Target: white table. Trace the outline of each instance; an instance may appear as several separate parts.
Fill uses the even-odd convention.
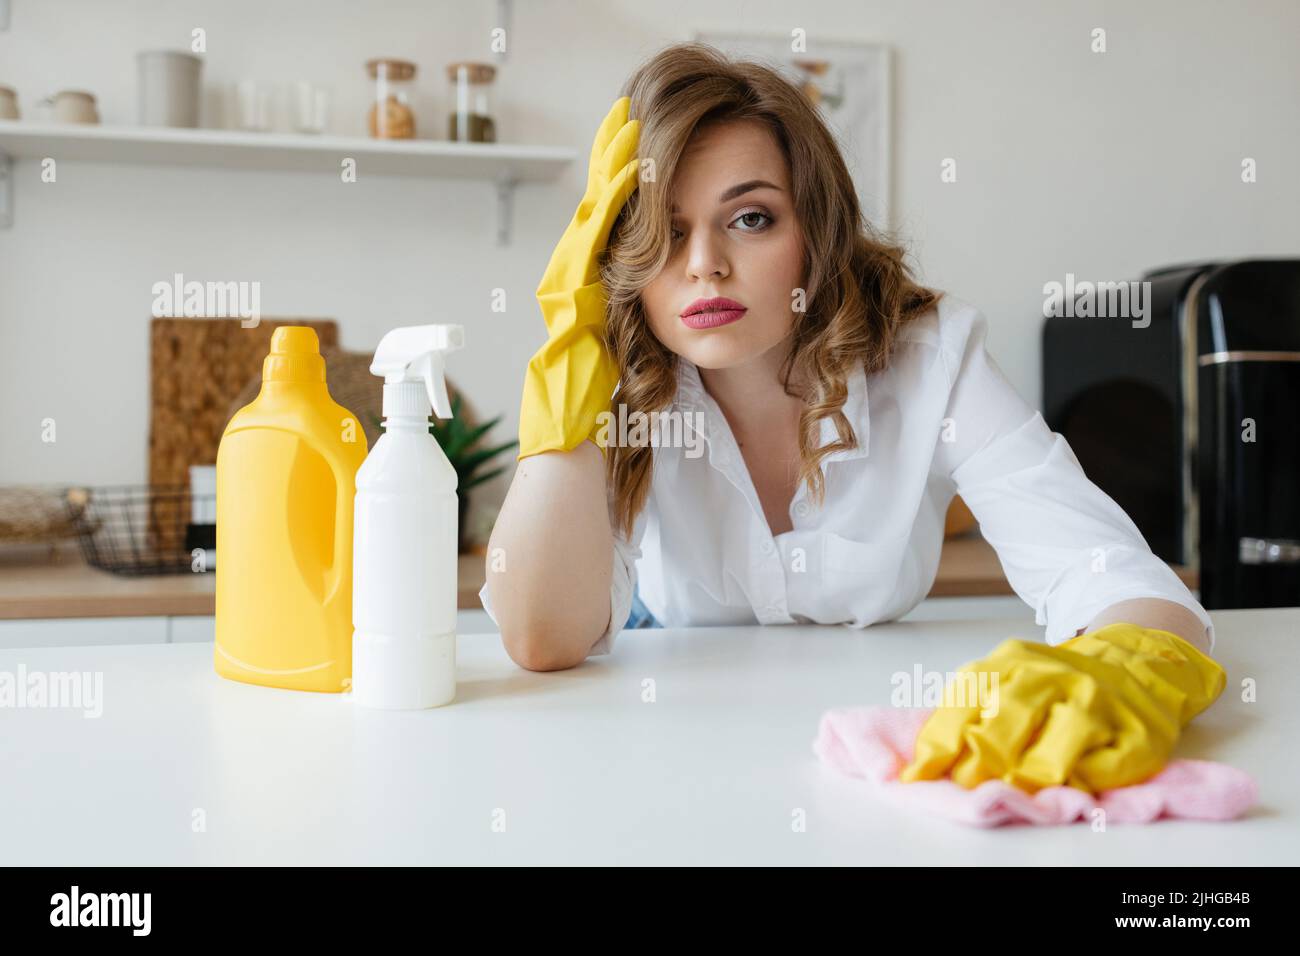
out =
[[[1178,755],[1221,760],[1251,771],[1261,783],[1261,802],[1246,818],[1223,825],[1165,821],[1148,826],[973,829],[890,807],[874,798],[868,784],[823,767],[810,750],[820,715],[828,707],[889,702],[891,674],[915,667],[946,671],[981,656],[1008,636],[1042,639],[1027,620],[900,622],[857,631],[835,626],[626,631],[612,654],[565,672],[531,673],[512,664],[494,633],[459,636],[459,698],[447,707],[420,712],[377,712],[356,708],[348,697],[265,689],[223,680],[213,672],[210,644],[61,647],[0,651],[0,671],[102,671],[104,712],[97,720],[68,709],[0,709],[0,862],[7,864],[670,864],[1294,864],[1300,857],[1300,795],[1294,758],[1300,709],[1296,678],[1300,609],[1216,612],[1217,655],[1228,671],[1228,690],[1186,731]],[[1240,700],[1244,678],[1257,679],[1258,703]],[[804,833],[791,827],[797,809],[807,814]],[[655,702],[642,701],[646,681],[654,681]]]

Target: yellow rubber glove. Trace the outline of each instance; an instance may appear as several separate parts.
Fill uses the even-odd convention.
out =
[[[968,789],[995,778],[1032,793],[1043,787],[1065,784],[1094,793],[1144,781],[1163,769],[1184,726],[1221,695],[1227,676],[1219,664],[1175,633],[1118,622],[1053,646],[1016,639],[1005,640],[988,657],[959,669],[958,674],[986,672],[990,699],[996,674],[996,704],[990,717],[982,715],[980,702],[963,697],[959,685],[970,688],[979,678],[957,676],[945,689],[944,705],[937,708],[919,732],[913,761],[900,771],[900,782],[947,778]]]
[[[619,377],[616,364],[604,344],[607,297],[599,280],[598,258],[605,249],[613,222],[638,183],[639,121],[628,119],[630,100],[625,96],[616,101],[598,129],[591,151],[586,192],[554,251],[536,293],[549,331],[549,338],[530,360],[525,377],[520,416],[519,459],[548,450],[571,450],[589,437],[605,450],[595,437],[600,428],[596,416],[608,410]]]

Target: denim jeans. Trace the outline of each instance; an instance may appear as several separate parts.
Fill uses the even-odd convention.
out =
[[[661,628],[661,625],[640,599],[639,590],[634,590],[629,617],[625,625],[625,629],[634,628]]]

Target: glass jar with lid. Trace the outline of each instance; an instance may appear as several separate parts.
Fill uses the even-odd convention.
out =
[[[370,135],[375,138],[392,139],[410,139],[415,137],[415,117],[411,102],[416,66],[409,61],[387,58],[369,60],[366,65],[369,75],[374,82],[373,100],[368,115],[368,127]]]
[[[453,108],[449,116],[448,127],[448,139],[452,141],[477,142],[495,142],[495,90],[494,83],[496,68],[491,64],[472,62],[459,62],[448,65],[447,72],[450,83]]]

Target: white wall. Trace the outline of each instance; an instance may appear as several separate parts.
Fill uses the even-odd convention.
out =
[[[1026,397],[1037,402],[1042,285],[1071,272],[1082,278],[1129,279],[1146,267],[1206,257],[1300,255],[1299,4],[1286,0],[1146,0],[1126,3],[1011,0],[836,0],[832,2],[683,2],[518,0],[499,90],[502,138],[575,147],[585,157],[594,130],[632,66],[661,45],[706,29],[784,34],[802,26],[814,51],[818,38],[889,41],[896,49],[895,210],[927,280],[981,307],[992,318],[992,351]],[[523,367],[545,334],[532,291],[581,192],[585,158],[557,185],[526,187],[518,194],[514,245],[495,246],[491,186],[402,179],[342,183],[290,174],[63,163],[56,186],[40,184],[31,161],[16,166],[16,225],[0,232],[0,482],[131,482],[145,480],[147,433],[147,338],[152,283],[181,271],[187,278],[261,281],[263,313],[336,317],[346,347],[369,350],[388,327],[427,321],[463,321],[472,347],[456,357],[454,375],[483,414],[505,413],[502,439],[514,436]],[[41,96],[61,88],[88,88],[98,95],[105,124],[134,122],[136,50],[186,45],[193,26],[208,31],[205,80],[215,91],[240,78],[326,81],[335,91],[335,133],[361,133],[368,85],[362,62],[376,55],[405,56],[420,64],[421,122],[441,132],[446,97],[441,65],[456,59],[486,59],[495,2],[203,1],[14,0],[11,27],[0,35],[0,83],[18,88],[25,117]],[[1238,166],[1246,155],[1258,160],[1259,183],[1242,185]],[[938,171],[945,156],[958,159],[958,183],[941,184]],[[488,309],[492,288],[505,287],[510,310],[503,316]],[[1105,27],[1109,52],[1091,54],[1089,32]],[[40,421],[56,419],[58,442],[42,444]],[[207,121],[222,122],[212,101]],[[504,492],[500,479],[483,500]]]

